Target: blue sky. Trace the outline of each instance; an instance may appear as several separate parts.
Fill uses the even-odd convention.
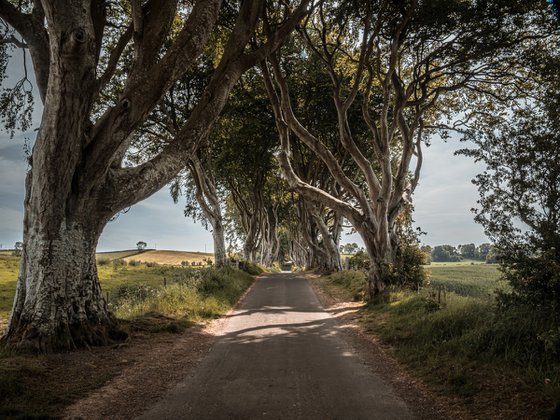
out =
[[[435,138],[431,147],[425,149],[422,175],[414,197],[416,225],[428,234],[422,237],[423,242],[432,245],[444,244],[479,243],[487,241],[481,227],[474,223],[470,209],[475,206],[479,194],[470,180],[483,169],[470,159],[452,155],[454,151],[465,146],[454,139],[447,143]],[[183,203],[174,204],[166,187],[165,188],[146,200],[137,204],[106,227],[99,241],[98,250],[103,251],[133,248],[138,241],[146,241],[150,248],[198,251],[213,251],[211,234],[183,215]],[[0,243],[3,249],[12,248],[15,242],[22,240],[24,180],[27,167],[23,147],[26,138],[33,139],[40,120],[40,110],[38,106],[34,114],[35,127],[26,133],[18,133],[12,140],[4,131],[0,131]],[[9,67],[9,77],[3,83],[9,88],[20,78],[21,66],[17,55]],[[343,235],[341,243],[354,242],[361,244],[359,235]]]

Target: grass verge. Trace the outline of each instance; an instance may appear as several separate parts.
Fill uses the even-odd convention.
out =
[[[499,310],[486,293],[499,284],[495,278],[494,286],[479,279],[466,279],[461,282],[456,278],[452,282],[459,282],[459,293],[448,291],[445,301],[438,301],[434,289],[426,288],[419,293],[410,291],[394,290],[388,303],[368,306],[360,312],[360,323],[363,331],[378,338],[410,373],[424,382],[438,395],[459,406],[475,418],[547,418],[556,402],[560,400],[560,345],[558,335],[550,324],[532,308],[521,307]],[[343,300],[355,300],[357,288],[365,286],[365,276],[355,272],[342,272],[318,280],[318,285],[331,296]]]
[[[108,294],[110,310],[121,320],[123,327],[131,332],[132,339],[126,346],[133,346],[141,340],[151,340],[152,333],[181,333],[191,325],[223,315],[234,305],[255,279],[245,272],[229,268],[219,269],[195,269],[175,267],[116,264],[98,267],[103,292]],[[0,418],[26,419],[31,418],[47,419],[60,417],[65,407],[106,383],[132,361],[113,360],[112,348],[97,348],[93,350],[46,356],[18,355],[0,348]],[[17,259],[5,260],[3,256],[0,263],[0,296],[12,303],[18,266]],[[4,305],[1,313],[7,314],[9,306]]]

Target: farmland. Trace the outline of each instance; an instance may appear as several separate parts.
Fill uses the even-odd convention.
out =
[[[492,297],[497,289],[503,289],[507,287],[503,282],[499,281],[500,275],[497,264],[486,264],[478,262],[463,261],[456,263],[434,263],[425,267],[430,276],[429,281],[429,286],[435,288],[442,287],[449,291],[465,297]]]

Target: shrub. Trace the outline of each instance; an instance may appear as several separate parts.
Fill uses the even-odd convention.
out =
[[[140,261],[136,260],[129,260],[128,263],[129,266],[131,266],[135,267],[140,265],[141,264]]]
[[[369,270],[370,266],[370,261],[368,256],[367,253],[362,250],[361,250],[356,253],[356,254],[349,258],[349,263],[350,269],[357,270],[365,270],[365,271]]]
[[[97,261],[97,265],[102,266],[106,266],[110,264],[111,263],[111,259],[107,258],[103,257],[105,258],[99,258]]]
[[[246,272],[247,273],[253,275],[258,275],[266,271],[265,268],[258,264],[247,261],[240,261],[239,264],[239,269]]]
[[[397,250],[397,255],[395,264],[391,265],[389,270],[390,272],[389,283],[394,285],[403,286],[409,288],[415,289],[424,284],[428,278],[428,274],[422,266],[426,264],[426,253],[416,246],[405,243],[402,243]]]
[[[354,300],[360,300],[364,298],[367,285],[367,276],[364,271],[356,270],[346,270],[334,273],[328,276],[329,280],[336,285],[341,287],[350,292]]]
[[[116,259],[112,260],[113,269],[117,270],[119,267],[123,267],[127,265],[126,261],[122,259]]]
[[[159,264],[156,262],[146,262],[146,266],[150,268],[157,267],[159,267]]]
[[[175,270],[167,273],[171,275],[167,287],[152,287],[144,285],[124,285],[118,288],[110,305],[117,317],[127,319],[143,317],[147,314],[159,314],[165,317],[184,317],[191,320],[198,320],[218,316],[226,312],[239,298],[243,292],[252,283],[253,278],[246,273],[228,268],[218,269]],[[158,330],[167,331],[174,328],[166,321]]]

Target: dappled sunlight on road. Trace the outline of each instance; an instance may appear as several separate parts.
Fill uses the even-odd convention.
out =
[[[401,420],[413,417],[403,401],[394,395],[390,386],[366,367],[365,363],[348,342],[336,318],[353,316],[363,304],[338,305],[325,312],[304,278],[291,274],[274,274],[260,277],[246,297],[239,309],[229,314],[218,341],[196,372],[173,390],[169,395],[141,418],[148,419],[173,419],[180,413],[182,418],[260,418],[266,416],[273,418],[306,419],[344,418],[361,419],[379,418]]]

